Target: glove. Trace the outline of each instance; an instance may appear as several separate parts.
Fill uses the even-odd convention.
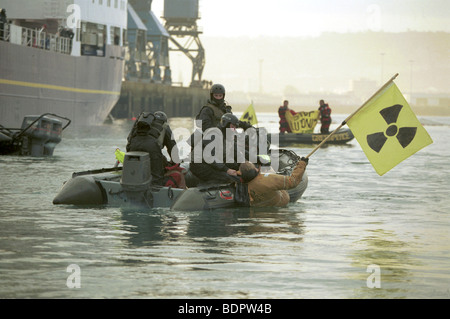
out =
[[[303,157],[302,156],[300,160],[305,162],[307,165],[309,161],[309,158]]]
[[[239,121],[238,123],[238,127],[240,128],[244,128],[242,129],[246,130],[251,127],[253,126],[249,123],[245,121]]]

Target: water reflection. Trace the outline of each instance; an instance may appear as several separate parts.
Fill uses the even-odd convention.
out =
[[[355,289],[353,298],[408,298],[411,293],[411,287],[408,286],[412,282],[413,274],[411,271],[412,266],[417,266],[418,262],[411,257],[409,244],[399,239],[393,231],[378,228],[376,229],[367,230],[367,235],[362,239],[353,245],[360,248],[354,250],[350,256],[352,260],[351,265],[357,269],[362,269],[351,277],[364,285]],[[381,288],[373,288],[367,287],[367,279],[371,273],[366,271],[368,265],[375,265],[380,267],[381,273],[380,280]]]
[[[303,223],[302,212],[289,207],[290,208],[239,208],[192,212],[178,212],[167,209],[154,209],[150,211],[121,208],[121,215],[124,229],[129,233],[128,242],[131,247],[152,246],[161,245],[168,241],[189,241],[203,239],[214,239],[231,236],[235,237],[258,236],[262,237],[276,234],[283,235],[284,239],[299,241],[303,240],[304,227]]]

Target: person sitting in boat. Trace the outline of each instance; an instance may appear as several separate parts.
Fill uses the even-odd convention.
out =
[[[330,134],[329,129],[331,122],[331,109],[328,104],[323,101],[325,100],[320,100],[319,103],[320,104],[319,108],[320,114],[321,128],[320,130],[322,134]]]
[[[237,176],[237,170],[239,165],[236,161],[238,148],[235,143],[235,139],[228,141],[227,138],[227,129],[235,130],[239,127],[246,129],[252,126],[245,122],[241,122],[236,116],[230,113],[226,113],[221,118],[219,125],[215,128],[208,129],[201,142],[202,144],[202,154],[201,162],[196,161],[195,148],[191,155],[190,171],[203,183],[229,183],[234,181],[233,177],[229,176]],[[206,161],[203,155],[205,147],[214,141],[214,139],[209,139],[209,134],[218,133],[217,129],[221,132],[216,136],[221,136],[223,140],[219,143],[223,146],[223,157],[219,159],[214,158],[212,161]],[[231,149],[233,149],[233,162],[231,163],[227,162],[226,153]],[[216,149],[210,150],[215,153],[210,156],[215,157]]]
[[[127,139],[127,144],[126,148],[127,152],[134,151],[148,152],[150,157],[152,180],[152,185],[159,186],[165,186],[165,168],[167,165],[167,161],[162,153],[162,149],[166,147],[172,162],[180,163],[178,149],[168,122],[166,114],[161,111],[154,112],[156,113],[146,112],[141,113],[137,119]]]
[[[249,207],[282,207],[287,205],[290,201],[290,197],[287,190],[297,187],[300,183],[308,163],[308,158],[303,157],[298,162],[291,175],[289,176],[274,174],[263,174],[260,172],[261,168],[260,166],[256,167],[253,163],[247,162],[240,164],[239,172],[244,183],[246,183],[248,188],[249,202]]]
[[[293,115],[297,114],[296,113],[296,112],[290,109],[289,110],[288,104],[289,104],[288,100],[284,100],[283,103],[283,105],[279,107],[278,112],[280,120],[279,123],[279,129],[280,133],[290,133],[292,132],[290,127],[286,119],[285,114],[288,110]]]

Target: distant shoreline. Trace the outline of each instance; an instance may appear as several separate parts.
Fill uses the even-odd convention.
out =
[[[416,115],[425,116],[450,116],[450,106],[411,106],[412,110]],[[338,106],[336,107],[332,107],[332,113],[339,114],[350,114],[360,106],[351,107],[353,106]],[[277,112],[279,106],[261,105],[254,105],[256,113],[261,112],[266,113]],[[232,105],[234,112],[244,112],[249,105]],[[313,107],[292,107],[293,110],[297,112],[302,111],[310,111],[316,109]]]

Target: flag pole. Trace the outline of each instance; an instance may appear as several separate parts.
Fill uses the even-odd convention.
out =
[[[346,125],[349,120],[364,107],[365,107],[368,102],[377,95],[389,85],[399,74],[397,73],[390,79],[378,90],[367,100],[356,110],[347,117],[343,122],[318,145],[305,157],[308,158],[314,153],[340,129],[342,128],[342,126]]]

